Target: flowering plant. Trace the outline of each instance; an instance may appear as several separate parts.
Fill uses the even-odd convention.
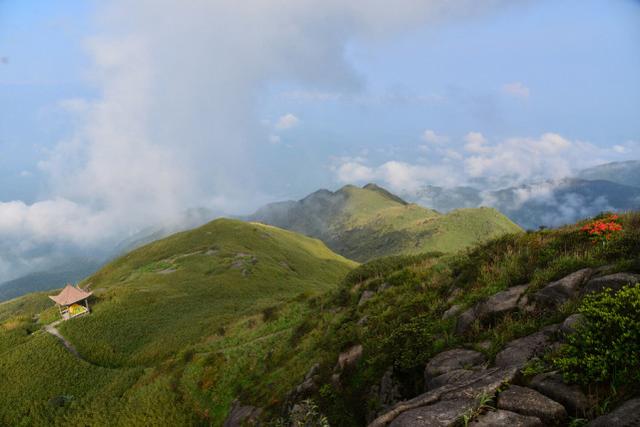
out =
[[[585,232],[591,239],[595,243],[602,242],[603,246],[610,240],[618,235],[623,228],[619,221],[619,216],[614,214],[592,221],[581,228],[581,231]]]

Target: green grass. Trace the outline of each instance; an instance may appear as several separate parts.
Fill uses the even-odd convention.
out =
[[[579,301],[571,301],[557,310],[543,309],[530,313],[517,312],[480,325],[462,337],[454,333],[455,319],[442,320],[442,314],[454,304],[469,306],[511,286],[530,284],[530,291],[583,267],[613,265],[614,271],[640,271],[638,252],[640,245],[640,214],[628,214],[623,217],[625,232],[623,237],[603,247],[592,243],[579,229],[580,224],[555,230],[507,235],[460,254],[434,254],[417,257],[400,257],[373,261],[354,270],[345,278],[341,287],[330,296],[314,303],[317,308],[299,324],[306,332],[295,349],[282,349],[282,356],[276,351],[272,357],[283,362],[273,367],[272,373],[287,372],[287,366],[297,366],[303,363],[321,362],[321,392],[313,396],[333,425],[352,426],[365,424],[366,409],[377,406],[375,400],[370,400],[369,391],[391,365],[399,376],[406,399],[423,391],[423,372],[425,363],[438,352],[458,346],[480,349],[491,360],[510,340],[530,334],[547,325],[559,322],[576,310]],[[331,378],[338,354],[356,342],[364,345],[364,357],[357,369],[345,377],[341,387],[334,387]],[[262,388],[261,382],[244,390],[245,400],[259,406],[271,408],[274,417],[281,413],[277,398],[265,399],[261,393],[251,393]],[[380,289],[385,288],[364,304],[358,304],[362,291]],[[305,372],[301,372],[296,382],[283,375],[278,380],[294,386],[301,382]]]
[[[452,253],[505,234],[522,232],[519,227],[497,211],[489,208],[461,209],[445,214],[405,202],[381,188],[370,185],[361,188],[349,185],[329,195],[313,195],[289,207],[287,215],[270,215],[268,208],[255,214],[256,219],[321,239],[333,250],[351,259],[366,261],[383,256],[415,254],[431,251]]]
[[[93,289],[92,315],[65,322],[60,328],[88,362],[77,360],[41,328],[57,315],[44,294],[33,294],[0,305],[0,379],[0,397],[0,425],[208,425],[221,426],[234,399],[266,409],[267,416],[278,418],[288,392],[300,383],[311,366],[320,362],[320,390],[313,398],[332,425],[349,426],[363,425],[367,408],[376,408],[368,392],[391,365],[399,375],[406,397],[422,392],[424,363],[437,352],[456,346],[481,348],[491,358],[511,339],[523,336],[564,318],[578,307],[575,300],[555,311],[515,313],[479,326],[464,336],[454,334],[454,319],[442,320],[442,313],[456,303],[467,307],[509,286],[529,283],[532,290],[584,266],[614,265],[614,271],[640,271],[640,214],[623,215],[624,236],[604,247],[592,244],[579,230],[580,224],[541,232],[508,234],[461,253],[434,252],[382,259],[360,266],[331,252],[321,242],[269,226],[223,219],[142,247],[106,266],[83,283]],[[364,344],[363,360],[336,388],[330,380],[339,353],[355,343]],[[378,290],[373,299],[358,305],[363,290]]]
[[[46,294],[33,294],[0,305],[0,396],[4,397],[0,410],[0,424],[49,425],[59,423],[130,425],[170,424],[179,425],[205,424],[225,416],[237,389],[233,384],[246,384],[252,369],[264,360],[256,357],[269,343],[268,335],[277,338],[291,332],[291,325],[301,317],[303,302],[334,288],[355,263],[333,253],[320,241],[266,225],[221,219],[194,230],[180,233],[138,249],[111,263],[80,284],[91,287],[95,296],[91,301],[92,314],[65,322],[58,328],[74,345],[87,362],[75,359],[52,337],[42,330],[42,325],[56,319],[56,312]],[[226,361],[214,387],[203,392],[191,382],[203,361],[213,360],[220,351]]]

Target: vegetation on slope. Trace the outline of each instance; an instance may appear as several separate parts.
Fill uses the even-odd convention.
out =
[[[351,259],[364,261],[383,256],[422,253],[428,251],[439,251],[452,253],[498,236],[519,231],[519,227],[497,211],[490,208],[460,209],[445,215],[405,201],[372,183],[362,188],[348,185],[335,192],[321,190],[298,202],[287,202],[266,206],[250,217],[255,220],[298,232],[321,239],[333,250]]]
[[[29,295],[0,305],[0,394],[0,425],[50,425],[58,423],[105,425],[169,425],[218,424],[228,411],[238,386],[246,384],[254,366],[266,359],[255,359],[251,347],[261,349],[288,329],[290,320],[308,314],[299,303],[333,288],[355,264],[333,253],[319,241],[269,226],[222,219],[191,231],[180,233],[138,249],[108,265],[83,283],[94,291],[93,314],[62,323],[58,328],[78,349],[81,359],[75,358],[41,328],[57,318],[57,311],[44,293]]]
[[[581,229],[582,223],[560,229],[510,235],[497,239],[464,253],[453,255],[426,254],[418,257],[398,257],[373,261],[352,271],[333,295],[313,304],[317,308],[301,321],[297,349],[280,349],[286,357],[282,357],[276,349],[271,357],[284,363],[273,368],[271,372],[286,372],[289,364],[312,366],[316,362],[320,363],[317,381],[318,389],[311,395],[334,426],[364,425],[368,415],[378,410],[380,403],[371,391],[390,368],[400,382],[402,398],[412,398],[424,390],[424,365],[432,356],[446,349],[463,346],[481,351],[491,360],[510,340],[530,334],[547,325],[559,322],[575,311],[580,301],[572,300],[556,309],[541,308],[531,312],[519,311],[478,324],[462,335],[455,333],[455,317],[443,318],[445,311],[458,304],[464,309],[512,286],[530,284],[528,292],[534,292],[545,284],[585,267],[609,266],[608,271],[640,272],[640,214],[628,214],[621,218],[624,231],[621,237],[606,244],[594,243]],[[607,386],[614,383],[613,373],[604,369],[597,385],[586,376],[579,382],[592,384],[591,391],[596,390],[594,416],[604,407],[640,391],[637,381],[623,389]],[[242,391],[243,403],[270,408],[272,417],[279,418],[287,404],[286,395],[266,394],[261,381]],[[363,357],[353,370],[342,376],[338,385],[333,378],[338,354],[357,343],[363,346]],[[303,381],[304,373],[295,379],[281,375],[278,381],[290,383],[290,390]],[[619,330],[624,336],[637,332],[637,325]],[[550,353],[548,363],[552,366],[562,355]],[[366,290],[376,292],[367,300],[362,299]],[[613,345],[610,341],[602,344],[603,348]],[[636,320],[637,314],[626,314]]]

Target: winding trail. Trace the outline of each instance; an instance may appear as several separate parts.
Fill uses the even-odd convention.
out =
[[[74,356],[78,359],[86,362],[91,363],[81,357],[77,350],[59,331],[59,330],[55,327],[63,321],[59,320],[45,326],[45,330],[59,340],[68,351]]]

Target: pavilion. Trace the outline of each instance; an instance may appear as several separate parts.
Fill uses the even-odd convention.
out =
[[[65,320],[89,313],[88,299],[92,294],[92,292],[88,292],[70,284],[67,284],[63,290],[57,295],[48,297],[56,303],[59,309],[61,317]]]

